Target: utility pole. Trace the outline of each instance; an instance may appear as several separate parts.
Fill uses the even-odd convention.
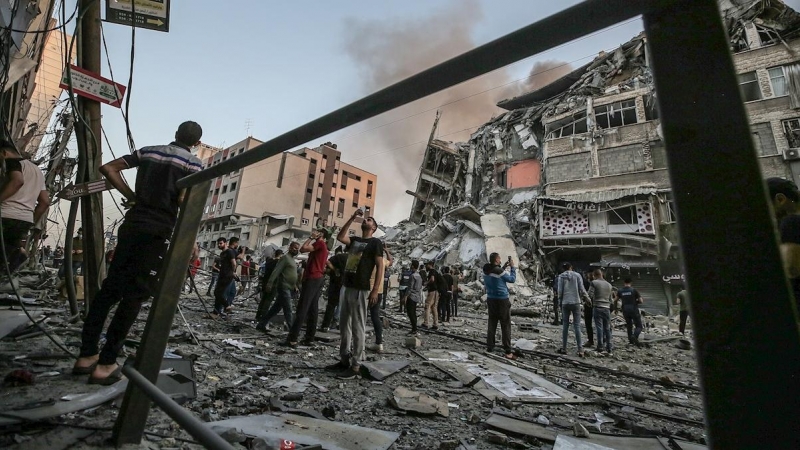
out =
[[[81,205],[84,253],[83,271],[85,288],[84,292],[86,304],[90,305],[99,289],[105,270],[103,262],[104,248],[103,233],[102,194],[94,194],[81,198]],[[102,161],[101,136],[101,107],[99,102],[80,96],[77,101],[83,120],[76,124],[78,131],[79,168],[75,184],[100,180],[99,169]],[[80,30],[79,66],[95,74],[101,74],[100,2],[91,0],[79,0],[79,14],[82,18]]]

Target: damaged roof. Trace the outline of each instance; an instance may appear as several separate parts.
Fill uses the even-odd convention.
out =
[[[661,191],[654,185],[648,186],[639,186],[630,188],[616,189],[609,189],[601,191],[591,192],[580,192],[571,194],[540,196],[537,199],[546,200],[554,200],[572,202],[599,203],[617,200],[622,198],[640,195],[651,195]]]

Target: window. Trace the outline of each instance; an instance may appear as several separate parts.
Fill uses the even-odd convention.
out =
[[[345,178],[344,180],[343,178],[340,186],[342,190],[346,190],[347,186],[347,179]]]
[[[356,181],[361,181],[361,177],[357,175],[356,178],[355,176]]]
[[[328,158],[326,154],[324,154],[323,153],[322,158],[326,160]]]
[[[584,110],[573,114],[573,115],[549,124],[548,128],[552,130],[548,136],[549,139],[553,139],[588,132],[586,121],[586,111]]]
[[[310,210],[311,206],[309,203],[305,203],[307,204],[304,204],[304,209],[309,210]]]
[[[638,220],[634,206],[629,206],[621,208],[615,209],[608,212],[608,221],[609,225],[621,225],[638,224]]]
[[[205,206],[204,210],[204,214],[208,214],[210,208],[208,207],[210,206]]]
[[[324,174],[325,173],[325,169],[320,169],[320,174]]]
[[[616,102],[611,104],[599,106],[594,109],[598,128],[604,129],[613,128],[638,122],[637,121],[635,99],[625,100],[626,101]]]
[[[226,185],[227,186],[223,186],[221,193],[224,194],[227,192],[228,186]]]
[[[337,215],[338,217],[342,217],[344,212],[345,203],[345,199],[341,198],[338,199],[337,210]]]
[[[368,199],[372,198],[373,188],[373,182],[370,180],[368,180],[367,185],[367,189],[366,196]]]
[[[343,212],[337,212],[337,218],[343,218]]]
[[[335,188],[333,189],[337,188],[337,183],[332,183],[332,188]]]
[[[800,148],[800,119],[792,119],[783,121],[784,134],[789,144],[789,148]]]
[[[310,194],[311,194],[313,190],[312,188],[309,188],[305,191]]]
[[[323,187],[323,183],[318,183],[318,187],[321,188]]]
[[[342,175],[346,177],[348,176],[348,172],[347,171],[343,171],[342,174]]]
[[[314,177],[314,174],[312,173],[310,173],[308,177],[311,179],[315,178]]]
[[[359,200],[359,196],[360,192],[359,189],[354,189],[353,200],[353,206],[356,207],[357,207]]]
[[[232,192],[236,190],[237,186],[237,182],[232,182],[230,186],[230,192]]]
[[[317,164],[317,160],[312,158],[310,161],[312,162],[310,163],[315,165]]]
[[[340,160],[340,156],[337,155],[335,159],[338,161]]]
[[[333,197],[332,195],[330,198],[330,201],[334,201],[335,199],[334,195]]]
[[[780,36],[775,30],[759,25],[755,25],[758,32],[759,37],[762,46],[769,45],[780,41]]]
[[[763,97],[761,91],[755,71],[738,75],[739,82],[744,102],[759,100]]]
[[[308,225],[309,223],[309,219],[305,218],[304,218],[302,219],[301,220],[301,225]]]
[[[767,69],[770,77],[770,83],[772,87],[775,98],[776,97],[788,95],[787,83],[786,82],[785,68],[783,66]]]
[[[232,207],[233,203],[233,199],[228,199],[226,205],[226,209],[230,209]]]
[[[210,212],[210,213],[214,213],[215,211],[216,205],[211,205]]]
[[[338,174],[339,172],[339,170],[338,169],[334,169],[334,174]]]
[[[222,202],[221,201],[218,205],[217,209],[218,211],[222,211],[223,209],[224,203]]]
[[[365,206],[364,211],[364,217],[370,217],[370,212],[371,210],[369,206]]]
[[[777,155],[778,151],[771,124],[768,122],[764,122],[751,125],[751,131],[753,135],[753,141],[758,155],[761,156]]]
[[[220,189],[218,188],[216,188],[214,192],[214,195],[219,195],[219,193]]]

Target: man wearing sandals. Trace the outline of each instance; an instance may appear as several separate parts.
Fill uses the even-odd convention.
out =
[[[487,351],[491,352],[494,350],[497,326],[500,322],[502,342],[506,358],[516,359],[516,355],[511,350],[511,325],[510,312],[511,306],[507,283],[515,283],[516,277],[516,271],[514,263],[510,256],[507,263],[501,266],[501,256],[497,253],[491,253],[488,263],[484,265],[484,284],[487,294],[487,305],[489,316],[487,338]],[[510,272],[506,272],[506,267],[510,267]]]
[[[175,141],[168,145],[146,147],[103,165],[99,170],[106,178],[125,198],[124,205],[130,207],[120,228],[118,242],[108,274],[90,308],[83,327],[80,356],[73,367],[74,374],[90,374],[89,384],[112,385],[122,378],[121,368],[117,363],[117,358],[128,333],[138,314],[143,301],[150,297],[176,222],[178,209],[183,193],[177,187],[177,181],[202,169],[201,162],[189,149],[199,144],[203,129],[196,123],[189,121],[181,124],[175,134]],[[102,350],[98,351],[99,340],[108,314],[115,304],[119,304],[106,333],[106,340]],[[121,176],[122,170],[138,167],[134,193]]]

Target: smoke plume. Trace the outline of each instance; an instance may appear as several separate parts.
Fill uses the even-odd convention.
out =
[[[344,160],[376,174],[378,178],[376,217],[381,223],[392,224],[409,217],[412,199],[405,191],[415,189],[418,172],[437,109],[442,113],[435,137],[446,141],[466,141],[475,129],[503,110],[495,106],[497,102],[545,85],[569,72],[569,65],[558,61],[543,61],[534,64],[529,77],[519,83],[512,83],[507,69],[501,69],[393,110],[362,124],[359,130],[368,130],[383,124],[388,125],[338,140]],[[453,1],[425,19],[366,21],[352,18],[345,23],[345,50],[361,73],[364,94],[371,93],[474,48],[472,32],[483,16],[477,0]]]

